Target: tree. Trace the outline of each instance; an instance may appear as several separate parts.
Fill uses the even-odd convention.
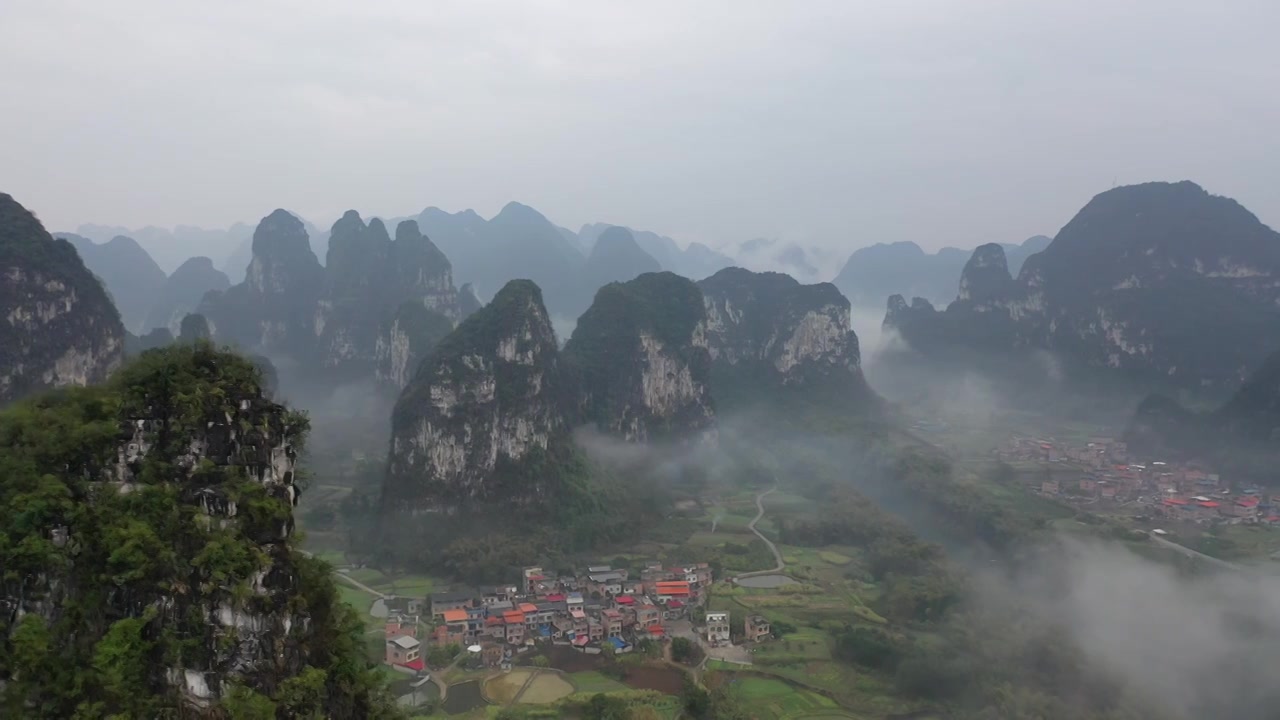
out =
[[[628,708],[626,703],[623,699],[604,694],[596,694],[589,699],[584,710],[583,716],[584,720],[628,720]]]
[[[683,637],[674,637],[671,642],[672,659],[677,662],[686,663],[695,657],[695,648],[694,643],[687,638]]]
[[[222,700],[222,707],[231,720],[274,720],[276,716],[276,705],[269,698],[241,685],[234,685]]]
[[[685,711],[696,720],[707,718],[711,710],[711,696],[707,691],[695,682],[689,673],[684,673],[683,678],[682,695]]]

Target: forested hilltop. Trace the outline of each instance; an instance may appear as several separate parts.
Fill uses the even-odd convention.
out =
[[[292,511],[300,489],[295,462],[308,430],[307,417],[265,397],[259,370],[250,361],[202,342],[147,351],[102,385],[60,391],[26,401],[0,413],[0,609],[0,716],[18,718],[296,718],[300,717],[373,718],[395,716],[378,676],[363,658],[358,617],[338,597],[326,564],[303,555],[294,544]]]

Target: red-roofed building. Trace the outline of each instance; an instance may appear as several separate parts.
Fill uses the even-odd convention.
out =
[[[681,600],[673,598],[666,601],[663,613],[664,618],[670,620],[675,620],[684,617],[686,612],[686,604]]]
[[[627,595],[622,595],[615,598],[615,603],[619,605],[629,606],[634,604],[636,600],[632,597]]]
[[[1226,510],[1229,515],[1244,521],[1252,521],[1257,519],[1258,515],[1258,507],[1260,503],[1258,498],[1249,496],[1245,496],[1236,499],[1233,503],[1228,504]]]
[[[647,632],[650,637],[656,639],[661,638],[665,636],[665,629],[660,625],[651,625],[647,628]]]
[[[601,613],[607,637],[620,637],[623,629],[623,617],[622,613],[616,610],[605,610]]]
[[[545,596],[545,600],[548,602],[562,602],[566,601],[566,597],[564,594],[556,593]]]

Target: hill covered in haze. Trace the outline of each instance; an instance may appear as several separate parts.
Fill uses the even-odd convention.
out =
[[[1094,197],[1058,234],[1046,249],[1030,257],[1014,279],[1002,248],[992,245],[979,248],[961,273],[961,295],[942,312],[919,297],[908,304],[902,296],[891,297],[885,323],[918,352],[940,357],[959,348],[997,355],[1047,349],[1074,366],[1107,370],[1136,379],[1218,394],[1233,390],[1273,352],[1280,333],[1280,236],[1232,199],[1211,195],[1192,182],[1154,183],[1116,188]]]
[[[935,304],[947,302],[955,297],[958,277],[972,252],[953,247],[945,247],[933,253],[926,253],[914,242],[877,243],[855,250],[832,282],[841,290],[854,306],[872,307],[882,310],[888,297],[897,294],[908,298],[921,297]],[[1020,244],[1004,244],[1009,271],[1016,276],[1027,257],[1046,248],[1051,238],[1037,234]]]

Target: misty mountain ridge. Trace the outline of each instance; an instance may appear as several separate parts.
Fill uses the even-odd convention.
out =
[[[213,291],[224,291],[230,288],[231,282],[225,274],[215,268],[213,261],[207,257],[199,256],[188,259],[171,274],[160,288],[147,315],[145,326],[147,330],[164,327],[177,336],[183,318],[196,310],[206,293]]]
[[[643,250],[655,259],[663,270],[670,271],[688,278],[699,278],[706,277],[725,267],[733,266],[735,260],[700,243],[691,243],[683,249],[673,238],[652,232],[627,228]],[[582,226],[577,234],[582,248],[589,253],[602,233],[614,226],[606,223],[590,223]]]
[[[880,243],[855,250],[832,282],[845,294],[853,305],[871,307],[882,311],[887,298],[896,294],[909,298],[920,297],[938,305],[955,298],[957,279],[973,251],[952,247],[944,247],[933,253],[926,253],[915,242],[901,241],[893,243]],[[1052,239],[1036,234],[1020,244],[1002,244],[1010,273],[1017,276],[1026,258],[1046,248]]]
[[[759,237],[721,247],[722,251],[733,257],[734,264],[756,272],[782,272],[804,282],[819,282],[831,277],[836,261],[836,251],[815,247],[803,247],[793,242],[787,242],[774,238]]]
[[[962,271],[960,296],[942,312],[918,297],[909,305],[900,294],[890,298],[885,323],[917,351],[938,357],[960,346],[992,354],[1047,349],[1073,365],[1104,370],[1200,392],[1221,394],[1233,390],[1277,348],[1280,324],[1280,236],[1232,199],[1211,195],[1192,182],[1121,186],[1094,197],[1058,234],[1047,248],[1027,259],[1015,280],[1008,271],[1002,247],[982,246]]]
[[[344,214],[329,231],[327,266],[322,266],[312,250],[304,223],[294,215],[279,208],[260,222],[253,236],[253,256],[245,281],[224,291],[207,293],[199,307],[217,339],[291,363],[302,377],[318,382],[377,378],[398,388],[418,359],[461,315],[450,262],[411,220],[399,223],[393,241],[383,222],[375,217],[366,223],[354,210]],[[421,312],[403,306],[406,302],[419,304]]]

